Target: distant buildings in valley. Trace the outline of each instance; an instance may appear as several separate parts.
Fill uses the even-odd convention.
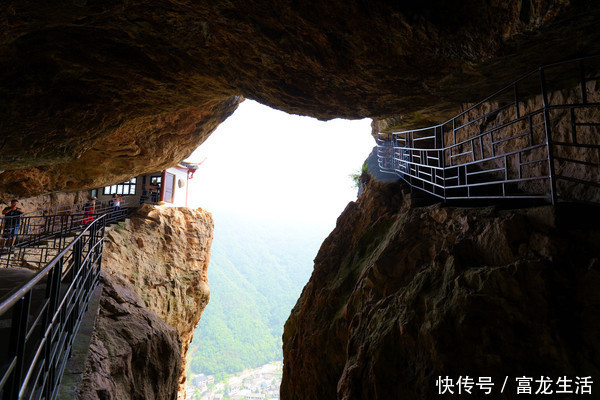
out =
[[[282,362],[274,362],[253,370],[248,370],[244,371],[237,376],[231,377],[225,382],[220,382],[215,384],[214,377],[210,375],[198,374],[192,376],[188,384],[187,391],[187,398],[193,400],[278,400],[281,381]]]
[[[206,390],[210,384],[214,384],[214,376],[210,375],[207,376],[203,374],[193,375],[192,382],[193,386],[201,390]]]

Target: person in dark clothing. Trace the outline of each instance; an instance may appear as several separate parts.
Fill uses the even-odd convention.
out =
[[[5,208],[2,212],[4,216],[4,225],[2,243],[1,247],[5,247],[7,241],[12,240],[10,247],[14,246],[19,231],[21,219],[21,215],[25,212],[20,208],[18,206],[18,200],[13,199],[10,206]]]
[[[153,186],[153,189],[151,189],[151,194],[152,202],[154,203],[158,203],[160,198],[160,189],[157,187],[159,186]]]
[[[140,200],[141,203],[145,202],[149,200],[152,203],[158,203],[160,199],[160,188],[158,183],[157,182],[153,182],[149,185],[145,185],[143,189],[142,196],[143,199],[144,197],[144,201]]]

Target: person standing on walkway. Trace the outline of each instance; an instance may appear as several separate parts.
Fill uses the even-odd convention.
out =
[[[96,197],[92,197],[84,206],[84,216],[82,222],[85,226],[86,225],[92,222],[94,218],[95,205],[96,201]]]
[[[4,225],[2,243],[1,247],[5,247],[6,242],[12,240],[12,241],[9,247],[13,247],[20,228],[21,216],[24,212],[21,208],[18,207],[18,200],[13,199],[10,206],[5,208],[2,212],[4,216]]]
[[[151,199],[152,203],[157,203],[159,202],[160,194],[160,190],[159,186],[157,182],[153,182],[150,187],[150,191]]]
[[[121,207],[121,203],[122,199],[117,193],[113,194],[112,202],[114,209],[115,213],[116,212],[120,211]]]

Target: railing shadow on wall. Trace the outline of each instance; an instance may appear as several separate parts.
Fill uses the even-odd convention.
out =
[[[414,187],[445,200],[466,199],[542,199],[555,204],[559,201],[574,201],[600,203],[600,69],[600,55],[543,66],[529,73],[447,121],[439,125],[402,132],[380,133],[377,140],[379,169],[383,172],[395,174]]]
[[[4,399],[39,398],[52,399],[56,397],[59,383],[69,356],[72,343],[80,325],[90,297],[99,280],[106,216],[100,216],[84,228],[73,241],[69,244],[38,273],[28,281],[5,296],[0,307],[0,362],[0,398]]]

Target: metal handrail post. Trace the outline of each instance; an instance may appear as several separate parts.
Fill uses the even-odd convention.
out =
[[[23,379],[24,358],[26,345],[28,319],[31,299],[31,291],[28,291],[18,302],[13,310],[12,325],[18,327],[12,331],[10,340],[11,346],[15,350],[17,359],[15,368],[12,374],[12,380],[10,383],[10,390],[9,399],[16,399],[20,398],[19,394],[21,387],[21,383]]]
[[[57,295],[60,289],[60,283],[62,279],[63,260],[61,259],[57,265],[48,275],[47,281],[46,298],[47,303],[46,312],[45,311],[43,326],[47,327],[55,314],[58,303],[58,297]],[[52,366],[49,361],[52,353],[52,345],[46,344],[44,351],[46,361],[43,366],[46,377],[52,373]],[[47,396],[51,393],[51,390],[47,384],[46,391]]]
[[[554,206],[557,202],[557,194],[553,152],[552,139],[552,132],[549,110],[549,105],[544,68],[540,66],[539,71],[543,105],[544,124],[548,159],[550,186],[550,192],[551,202]]]
[[[100,235],[99,239],[101,240],[105,237],[106,229],[106,224],[107,222],[105,217],[102,221],[101,229],[100,231]],[[101,259],[103,251],[103,240],[102,243],[97,248],[97,256],[100,263]]]
[[[60,284],[61,284],[63,274],[64,260],[65,259],[61,258],[53,269],[50,275],[51,277],[51,284],[49,302],[50,300],[49,313],[51,317],[56,311],[58,307],[59,301]]]
[[[439,166],[442,170],[442,178],[444,183],[442,191],[443,197],[443,201],[446,202],[447,200],[445,180],[446,180],[446,174],[445,151],[445,141],[444,124],[439,124],[439,145],[438,150]]]
[[[83,250],[82,239],[83,241],[83,235],[80,239],[75,242],[72,253],[73,264],[72,266],[73,276],[75,276],[75,273],[80,271],[81,267]]]

